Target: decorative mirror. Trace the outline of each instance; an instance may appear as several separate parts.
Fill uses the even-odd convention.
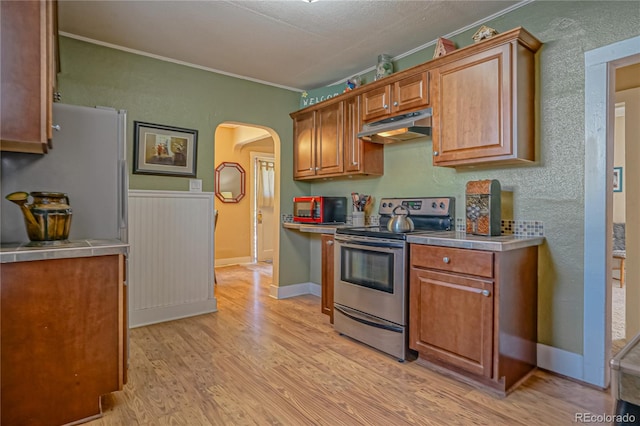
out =
[[[226,203],[237,203],[245,196],[245,172],[239,163],[232,162],[222,162],[215,170],[215,195],[222,201]]]

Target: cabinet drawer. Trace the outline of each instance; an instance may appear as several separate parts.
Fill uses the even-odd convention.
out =
[[[411,257],[410,261],[413,266],[418,267],[441,270],[484,277],[493,278],[493,258],[494,254],[491,252],[443,247],[411,244]]]

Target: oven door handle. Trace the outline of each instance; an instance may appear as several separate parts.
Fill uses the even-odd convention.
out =
[[[349,318],[360,323],[370,326],[394,332],[403,333],[403,328],[399,326],[392,325],[386,321],[379,320],[370,316],[366,316],[362,314],[347,308],[339,306],[334,304],[334,309]]]
[[[363,247],[369,247],[383,249],[393,249],[391,250],[379,250],[382,251],[391,251],[394,249],[402,249],[404,246],[403,242],[398,244],[396,243],[374,242],[363,241],[351,242],[347,242],[344,240],[337,238],[335,239],[340,243],[342,247],[347,247],[357,249]]]

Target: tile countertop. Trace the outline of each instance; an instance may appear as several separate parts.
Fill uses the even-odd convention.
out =
[[[478,250],[497,251],[505,251],[540,245],[544,242],[544,237],[519,237],[512,235],[505,235],[493,237],[488,237],[472,235],[463,232],[446,231],[442,232],[434,232],[419,234],[418,233],[407,236],[407,243]],[[321,225],[294,223],[283,223],[284,228],[297,230],[301,232],[328,234],[335,234],[336,229],[351,226],[346,224],[334,225]]]
[[[407,235],[407,243],[477,250],[498,251],[505,251],[540,245],[544,243],[544,237],[521,237],[513,235],[505,235],[490,237],[473,235],[462,232],[448,231],[442,232],[434,232],[428,233]]]
[[[86,257],[128,253],[129,244],[123,242],[119,240],[72,240],[74,241],[41,243],[9,243],[0,245],[0,263],[8,263],[66,258]]]
[[[301,232],[313,233],[330,234],[335,234],[336,229],[341,228],[350,227],[350,225],[342,224],[337,224],[333,225],[325,224],[322,225],[318,224],[312,224],[296,223],[286,222],[282,224],[284,228],[297,230]]]

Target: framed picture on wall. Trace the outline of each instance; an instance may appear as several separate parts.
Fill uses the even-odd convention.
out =
[[[623,182],[623,168],[621,167],[614,167],[613,176],[613,192],[622,192]]]
[[[197,138],[199,131],[190,129],[142,122],[134,121],[134,158],[133,173],[138,174],[161,175],[196,178],[196,170]]]

